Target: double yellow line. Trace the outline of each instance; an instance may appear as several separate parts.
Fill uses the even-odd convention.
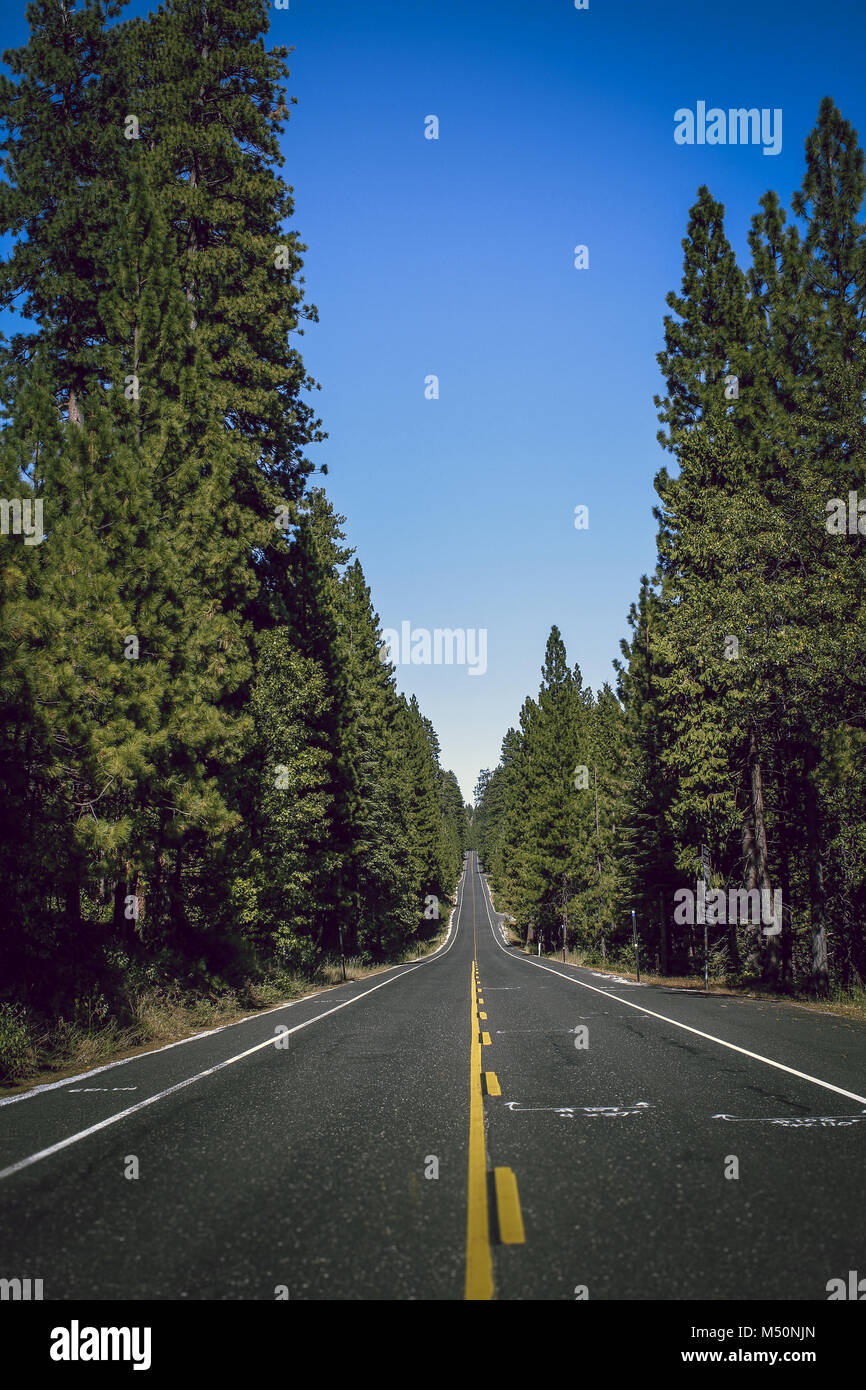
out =
[[[491,1300],[494,1296],[493,1266],[491,1249],[482,1083],[482,1046],[491,1046],[490,1036],[481,1026],[487,1019],[480,1007],[483,1003],[477,962],[473,959],[470,980],[470,1111],[465,1300]],[[504,1244],[521,1244],[526,1242],[515,1175],[509,1167],[494,1168],[495,1197],[500,1239]],[[496,1072],[488,1071],[485,1076],[488,1095],[501,1095]],[[475,900],[473,892],[473,937],[475,943]]]

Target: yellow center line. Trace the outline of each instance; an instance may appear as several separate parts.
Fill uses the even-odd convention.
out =
[[[482,1085],[481,1043],[479,1036],[477,1017],[476,963],[473,959],[470,984],[470,1108],[465,1299],[479,1301],[493,1299],[493,1272],[489,1222]],[[473,937],[475,941],[475,897],[473,891]]]
[[[505,1244],[525,1244],[525,1236],[516,1178],[513,1170],[507,1167],[495,1167],[494,1174],[497,1213],[501,1242]]]
[[[483,1004],[477,961],[473,960],[470,978],[470,1121],[465,1300],[491,1300],[494,1295],[492,1253],[490,1239],[482,1080],[482,1046],[491,1046],[490,1033],[481,1030],[479,1022],[488,1018],[478,1005]],[[523,1245],[526,1239],[516,1176],[512,1168],[494,1167],[495,1208],[500,1240],[503,1245]],[[484,1082],[488,1096],[501,1096],[501,1087],[495,1071],[483,1071]],[[475,898],[473,892],[473,942],[477,951]]]

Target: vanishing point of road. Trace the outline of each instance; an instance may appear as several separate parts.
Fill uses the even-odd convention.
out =
[[[635,983],[530,956],[507,944],[474,852],[466,860],[448,938],[435,954],[159,1049],[0,1102],[0,1278],[42,1278],[45,1300],[378,1300],[827,1299],[827,1282],[863,1265],[866,1229],[862,1185],[866,1148],[866,1025],[799,1007]]]

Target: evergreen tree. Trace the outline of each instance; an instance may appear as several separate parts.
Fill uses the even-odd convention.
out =
[[[657,432],[660,444],[675,453],[681,440],[699,424],[710,434],[726,414],[726,377],[735,376],[746,393],[751,385],[747,305],[745,280],[724,232],[724,206],[713,199],[706,185],[701,187],[690,213],[687,234],[683,241],[684,263],[681,294],[670,292],[665,301],[678,317],[664,316],[665,349],[656,356],[665,380],[667,395],[654,397],[661,425],[668,427]]]

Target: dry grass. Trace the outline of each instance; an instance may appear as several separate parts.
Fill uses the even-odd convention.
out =
[[[127,1006],[133,1022],[123,1027],[113,1017],[72,1023],[61,1019],[37,1036],[22,1034],[15,1039],[14,1052],[2,1057],[7,1084],[0,1085],[0,1096],[13,1095],[31,1087],[62,1079],[213,1029],[234,1023],[254,1013],[337,986],[343,981],[340,960],[323,961],[314,979],[281,973],[277,981],[250,982],[240,991],[226,989],[209,996],[185,993],[178,989],[149,989],[131,996]],[[346,982],[366,978],[412,960],[422,959],[442,945],[447,929],[446,920],[434,938],[393,961],[379,965],[365,964],[360,957],[346,958]]]
[[[855,1021],[866,1022],[866,991],[859,990],[849,995],[839,991],[828,1000],[810,999],[801,996],[789,1001],[793,1006],[803,1008],[815,1012],[834,1015]],[[761,996],[757,997],[767,997],[775,1000],[777,996]]]
[[[705,991],[703,975],[679,976],[664,976],[640,970],[640,983],[644,983],[681,989]],[[637,975],[635,970],[628,967],[619,967],[586,963],[580,952],[567,951],[565,963],[602,974],[627,980],[637,983]],[[734,994],[726,983],[712,980],[709,983],[709,993]],[[554,953],[546,953],[543,958],[562,962],[562,951]]]
[[[791,995],[778,993],[752,986],[733,986],[728,983],[710,979],[709,994],[768,1002],[782,1006],[804,1008],[812,1011],[866,1022],[866,989],[848,993],[838,990],[826,999],[817,999],[801,992]],[[641,970],[640,982],[675,989],[705,992],[703,975],[680,977],[658,975]],[[637,982],[637,975],[633,969],[594,964],[586,965],[581,952],[567,951],[565,963],[606,975]],[[562,961],[562,950],[555,953],[545,953],[544,959]]]
[[[134,1022],[124,1028],[113,1018],[89,1025],[60,1019],[53,1027],[31,1040],[29,1046],[21,1051],[14,1066],[4,1068],[10,1084],[0,1087],[0,1095],[11,1095],[29,1087],[72,1076],[115,1061],[237,1021],[260,1010],[278,1005],[291,999],[318,992],[318,987],[299,977],[281,978],[281,988],[259,983],[249,985],[242,996],[229,989],[211,997],[151,989],[131,997],[127,1003]]]
[[[398,965],[420,960],[434,952],[442,945],[447,934],[452,908],[447,918],[442,924],[438,932],[428,941],[415,946],[388,963],[374,964],[364,963],[360,957],[347,957],[345,961],[346,977],[347,982],[368,977],[393,968]],[[340,960],[324,962],[320,967],[319,974],[329,985],[342,983],[342,969]]]

